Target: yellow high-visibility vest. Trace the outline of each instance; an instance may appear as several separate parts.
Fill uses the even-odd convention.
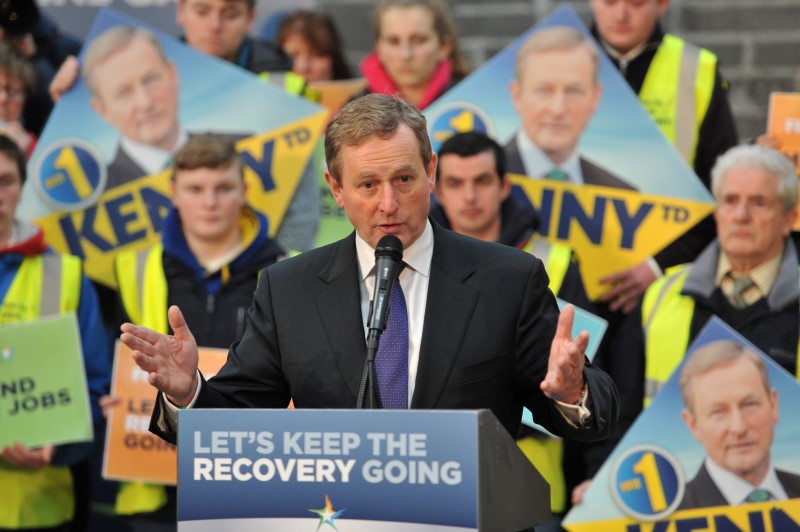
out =
[[[73,478],[68,466],[46,466],[37,470],[17,468],[5,462],[0,463],[0,528],[15,529],[54,527],[72,520],[74,516]],[[68,312],[76,312],[80,301],[82,275],[80,259],[73,256],[47,253],[24,258],[0,306],[0,325]],[[52,294],[60,294],[55,299]]]
[[[694,299],[687,295],[682,295],[681,292],[689,272],[689,265],[680,265],[668,270],[665,275],[654,282],[646,291],[642,305],[642,323],[645,339],[645,385],[644,404],[646,408],[670,377],[683,358],[689,345],[689,337],[692,319],[695,306]],[[800,340],[797,349],[797,356],[800,361]],[[800,379],[800,363],[795,371]]]
[[[115,267],[119,290],[123,305],[131,322],[165,334],[168,332],[167,303],[167,283],[162,264],[163,245],[159,243],[147,250],[136,252],[121,252],[115,259]],[[114,511],[121,515],[129,515],[154,512],[164,506],[169,500],[164,486],[140,482],[120,482]]]
[[[717,58],[712,52],[695,46],[675,36],[667,34],[658,48],[649,68],[638,98],[664,134],[690,165],[694,164],[700,129],[710,103],[714,86]]]

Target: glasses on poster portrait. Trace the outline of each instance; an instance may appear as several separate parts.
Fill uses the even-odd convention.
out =
[[[5,93],[8,98],[12,100],[20,100],[24,97],[25,93],[24,89],[20,87],[16,87],[8,85],[0,85],[0,93]]]

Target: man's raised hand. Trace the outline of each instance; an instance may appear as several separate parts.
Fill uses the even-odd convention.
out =
[[[166,395],[169,400],[177,406],[187,406],[194,396],[198,385],[197,369],[198,365],[198,350],[194,337],[189,329],[179,308],[173,305],[168,310],[169,323],[174,335],[165,335],[147,328],[128,323],[122,324],[120,340],[132,350],[133,359],[142,370],[148,372],[148,382]]]

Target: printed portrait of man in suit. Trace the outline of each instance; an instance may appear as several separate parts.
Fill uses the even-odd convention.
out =
[[[179,99],[180,83],[176,66],[167,56],[157,36],[145,29],[129,26],[115,26],[103,32],[90,43],[82,63],[82,74],[92,94],[91,106],[105,121],[119,132],[120,138],[115,154],[108,166],[107,190],[141,177],[158,173],[171,165],[173,154],[186,143],[191,135],[179,123]],[[244,138],[247,134],[226,134],[232,141]]]
[[[680,377],[680,387],[685,406],[681,416],[697,441],[703,445],[707,456],[694,478],[688,483],[679,509],[685,509],[790,499],[800,497],[800,475],[776,469],[773,464],[770,451],[779,417],[777,391],[771,385],[764,360],[759,355],[734,341],[720,340],[708,344],[694,351],[684,365]]]
[[[520,48],[516,55],[515,76],[510,85],[510,94],[522,126],[505,146],[508,171],[537,178],[546,178],[580,184],[598,185],[631,190],[635,190],[634,186],[581,156],[578,150],[579,140],[595,112],[602,96],[602,86],[599,80],[599,52],[595,44],[576,29],[564,25],[537,30]]]

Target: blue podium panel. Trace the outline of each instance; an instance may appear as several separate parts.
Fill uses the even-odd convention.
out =
[[[178,467],[178,527],[180,531],[296,531],[337,530],[341,532],[392,531],[405,532],[478,530],[479,465],[479,411],[305,410],[186,410],[180,412]]]

